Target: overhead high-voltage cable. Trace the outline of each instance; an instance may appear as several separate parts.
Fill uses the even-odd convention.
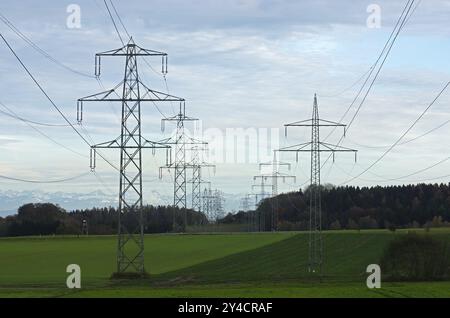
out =
[[[1,33],[0,36],[7,46],[12,53],[26,72],[36,85],[46,98],[52,105],[61,116],[68,124],[81,139],[91,148],[91,144],[89,142],[75,127],[71,122],[50,97],[37,80],[22,61]],[[107,163],[116,170],[120,170],[103,156],[100,154],[98,155]]]

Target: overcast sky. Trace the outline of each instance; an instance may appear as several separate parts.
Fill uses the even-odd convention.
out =
[[[313,94],[318,93],[320,117],[338,122],[363,81],[351,87],[374,63],[407,1],[383,1],[213,0],[116,0],[115,4],[128,30],[139,46],[169,53],[169,73],[167,77],[170,93],[186,98],[188,115],[200,118],[204,129],[218,129],[225,132],[227,128],[264,129],[279,128],[280,146],[308,141],[311,132],[306,129],[293,130],[285,140],[283,124],[311,117]],[[450,78],[450,0],[428,0],[421,2],[399,36],[374,87],[349,131],[342,146],[359,149],[357,165],[352,155],[338,154],[334,164],[326,164],[322,174],[322,183],[340,184],[370,165],[401,135],[434,98]],[[94,74],[94,53],[121,47],[120,42],[101,0],[79,1],[22,1],[2,0],[0,12],[39,46],[64,64],[83,73]],[[73,151],[60,147],[22,122],[0,114],[0,175],[39,180],[52,180],[69,177],[89,171],[89,149],[69,127],[35,127]],[[442,125],[450,120],[449,112],[450,92],[446,92],[406,137],[406,141],[421,135],[438,126],[442,127],[423,137],[398,147],[366,174],[350,184],[364,185],[413,183],[449,174],[450,161],[425,172],[397,181],[389,181],[412,173],[448,157],[450,124]],[[77,98],[102,91],[96,80],[70,72],[40,55],[0,22],[0,30],[43,86],[68,117],[75,122]],[[0,101],[24,118],[45,123],[64,124],[61,118],[32,82],[2,42],[0,48]],[[99,162],[98,173],[107,185],[107,189],[92,175],[70,182],[54,185],[38,185],[1,180],[0,189],[87,192],[97,190],[117,192],[117,175],[108,165]],[[95,103],[85,106],[85,129],[96,143],[116,138],[120,131],[120,105]],[[203,176],[225,192],[239,194],[251,191],[252,177],[259,172],[257,161],[246,164],[227,163],[218,165],[216,175],[206,170]],[[171,176],[166,174],[162,182],[158,181],[158,167],[164,163],[163,155],[153,157],[149,151],[145,156],[144,174],[146,192],[156,189],[167,194],[172,191]],[[149,139],[158,140],[168,136],[160,130],[161,116],[151,103],[143,107],[143,131]],[[295,189],[309,180],[309,155],[302,154],[297,164],[294,156],[286,155],[282,160],[292,162],[292,173],[297,176],[297,184],[283,185],[282,190]],[[114,87],[123,77],[124,59],[114,58],[103,62],[102,81],[106,88]],[[140,74],[148,86],[166,92],[163,79],[141,62]],[[381,7],[381,28],[367,27],[368,6],[374,3]],[[69,28],[67,8],[73,2],[81,7],[81,28]],[[173,115],[173,104],[160,105],[165,116]],[[105,151],[105,156],[118,164],[118,153]],[[334,143],[341,137],[337,131],[327,142]],[[155,69],[160,70],[159,59],[150,60]],[[356,111],[353,107],[343,122],[348,122]],[[432,181],[448,182],[448,177]],[[321,136],[326,136],[329,130],[325,127]]]

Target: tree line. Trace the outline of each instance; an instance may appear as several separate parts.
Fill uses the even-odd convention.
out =
[[[30,236],[43,235],[78,235],[82,233],[83,220],[86,220],[88,233],[91,235],[109,235],[117,233],[118,223],[118,213],[117,209],[112,207],[106,208],[95,208],[68,212],[57,205],[49,203],[30,203],[20,207],[16,215],[0,218],[0,237]],[[183,211],[178,208],[161,206],[145,206],[143,209],[144,233],[157,233],[176,232],[183,231],[184,215]],[[201,213],[190,210],[186,210],[187,225],[200,225],[208,222],[206,217]]]
[[[387,229],[418,227],[432,227],[449,226],[450,216],[450,184],[420,184],[416,185],[361,187],[348,186],[344,187],[336,187],[329,185],[321,186],[322,222],[323,229],[372,229],[389,228]],[[305,190],[282,194],[276,197],[263,200],[255,211],[242,211],[234,215],[229,214],[219,222],[226,223],[243,223],[255,220],[262,223],[261,228],[265,231],[270,231],[272,219],[271,215],[275,209],[278,219],[278,230],[307,230],[309,223],[309,187]]]
[[[321,190],[322,204],[322,226],[324,230],[355,229],[386,229],[450,226],[450,184],[418,184],[418,185],[359,187],[348,186],[344,187],[322,186]],[[108,235],[117,233],[118,223],[118,212],[116,208],[95,208],[68,212],[56,205],[49,203],[31,203],[19,207],[17,215],[0,218],[0,236],[57,235],[81,235],[83,220],[86,220],[89,235]],[[247,224],[251,222],[256,223],[245,228],[249,230],[271,231],[272,227],[272,213],[276,210],[278,230],[284,231],[297,230],[307,230],[309,223],[309,189],[279,195],[277,197],[263,200],[254,211],[241,211],[235,214],[229,214],[217,222],[224,224]],[[184,232],[184,211],[170,206],[145,206],[143,210],[144,233]],[[208,221],[203,213],[186,210],[187,226],[207,225]]]

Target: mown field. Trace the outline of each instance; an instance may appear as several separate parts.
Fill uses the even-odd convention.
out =
[[[395,236],[404,235],[406,231],[389,232],[385,231],[341,231],[324,233],[325,257],[324,274],[321,280],[309,276],[306,269],[307,255],[307,233],[275,233],[156,235],[146,236],[145,246],[146,268],[151,275],[150,279],[139,281],[119,281],[109,279],[115,269],[116,237],[56,237],[14,238],[0,239],[0,297],[450,297],[450,282],[425,282],[415,283],[383,282],[381,290],[368,290],[365,283],[367,275],[365,271],[368,264],[378,263],[385,247]],[[68,290],[65,285],[67,275],[65,271],[68,264],[79,264],[82,271],[82,290]],[[450,241],[450,229],[433,229],[430,234]]]

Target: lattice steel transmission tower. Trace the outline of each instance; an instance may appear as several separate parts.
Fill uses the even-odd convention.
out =
[[[218,220],[218,218],[224,216],[224,207],[225,199],[222,191],[216,189],[213,194],[212,208],[213,214],[215,219]]]
[[[215,221],[214,220],[214,213],[213,209],[214,207],[213,203],[215,199],[215,196],[211,188],[210,184],[209,187],[204,189],[202,197],[203,211],[203,212],[206,216],[209,222]]]
[[[271,230],[275,232],[278,228],[278,201],[277,197],[278,193],[278,180],[282,180],[284,184],[288,178],[296,182],[296,176],[291,175],[280,172],[280,167],[287,167],[290,172],[291,164],[283,162],[277,160],[277,153],[278,152],[274,151],[274,158],[272,162],[265,163],[261,163],[260,166],[261,174],[254,177],[254,180],[260,179],[265,181],[270,180],[272,191],[271,206],[272,210],[271,217]],[[267,173],[263,173],[264,167],[268,167],[271,171]]]
[[[181,209],[183,214],[182,227],[178,230],[185,231],[187,224],[187,178],[187,169],[195,169],[199,166],[192,165],[187,158],[187,152],[197,146],[206,147],[207,143],[188,136],[185,130],[185,122],[195,122],[199,119],[186,116],[186,110],[184,101],[180,106],[179,113],[172,117],[162,119],[162,130],[164,131],[166,122],[176,122],[176,130],[174,136],[160,141],[158,142],[167,146],[172,146],[168,154],[168,160],[165,166],[160,168],[160,178],[162,178],[162,171],[166,169],[174,171],[174,202],[173,206]],[[174,218],[173,223],[174,227],[174,231],[177,231],[177,221],[174,212]],[[172,149],[175,152],[173,161]]]
[[[248,213],[249,231],[260,231],[261,229],[260,215],[258,213],[258,209],[260,202],[269,196],[269,192],[262,191],[258,193],[253,193],[247,194],[248,202],[251,202],[253,197],[253,204],[251,204],[253,207],[253,211],[249,211]],[[261,187],[261,185],[254,185],[253,184],[252,189],[256,187]],[[264,185],[263,188],[267,186],[268,185]]]
[[[206,217],[208,219],[209,223],[212,219],[211,210],[212,212],[212,201],[214,197],[212,193],[211,186],[211,184],[209,187],[204,189],[202,195],[203,213],[205,213]]]
[[[272,185],[265,182],[268,181],[264,178],[260,178],[261,183],[259,184],[252,185],[252,191],[256,189],[257,188],[260,190],[254,194],[255,198],[255,213],[257,218],[258,226],[258,230],[261,231],[265,231],[266,229],[266,216],[264,212],[262,211],[257,211],[260,203],[266,199],[270,197],[271,192],[265,190],[268,188],[272,189]],[[257,180],[259,176],[255,176],[253,180]]]
[[[357,150],[352,149],[326,143],[320,141],[320,127],[343,127],[345,137],[346,125],[326,120],[320,119],[318,109],[317,94],[314,98],[312,119],[300,121],[285,125],[286,136],[289,127],[311,127],[311,141],[279,149],[280,152],[295,152],[297,160],[300,152],[309,152],[311,155],[311,175],[309,191],[310,199],[309,224],[309,251],[308,268],[309,272],[322,274],[323,256],[322,223],[321,196],[321,168],[320,153],[325,152],[332,153],[334,163],[336,152],[351,152],[355,154],[355,162],[356,158]]]
[[[122,106],[121,133],[119,137],[111,141],[92,146],[91,151],[91,169],[95,170],[97,149],[120,149],[120,168],[118,234],[117,261],[117,273],[122,274],[127,272],[145,275],[144,258],[143,215],[142,209],[143,205],[142,176],[142,149],[152,149],[153,153],[158,149],[168,149],[167,145],[147,140],[141,135],[141,102],[177,102],[184,103],[184,99],[149,89],[140,79],[138,69],[138,57],[160,57],[162,61],[162,72],[167,74],[167,54],[138,47],[131,38],[129,43],[121,48],[96,54],[95,63],[95,75],[100,77],[101,65],[101,58],[105,56],[120,57],[125,57],[125,72],[123,81],[110,90],[79,99],[77,107],[77,118],[80,125],[83,119],[83,102],[120,102]]]
[[[215,173],[216,166],[203,161],[202,153],[208,150],[207,148],[203,146],[196,145],[191,148],[192,156],[192,160],[190,166],[192,166],[192,179],[187,182],[192,184],[192,209],[195,211],[202,212],[203,205],[202,204],[202,184],[210,184],[210,182],[202,179],[202,168],[213,168]]]
[[[242,198],[240,203],[241,211],[247,213],[248,231],[249,232],[251,232],[253,229],[253,219],[254,211],[251,211],[251,196],[252,195],[248,194],[246,196]]]
[[[240,200],[240,205],[241,211],[246,212],[250,210],[250,205],[251,205],[250,201],[250,197],[247,195]]]

